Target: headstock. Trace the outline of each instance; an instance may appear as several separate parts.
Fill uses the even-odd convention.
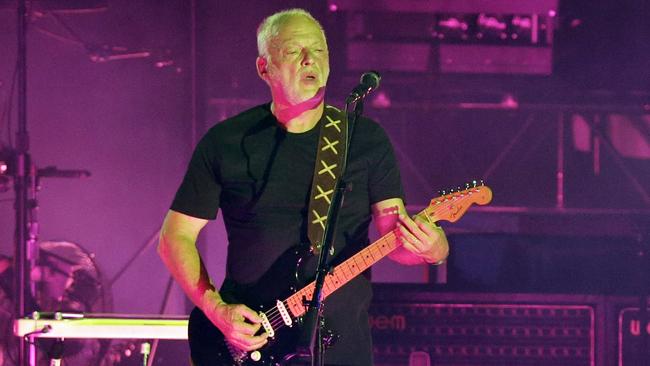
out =
[[[470,183],[466,183],[465,189],[458,188],[447,191],[442,191],[440,196],[431,200],[430,204],[423,212],[430,221],[436,221],[445,220],[451,222],[457,221],[469,208],[473,204],[484,205],[489,203],[492,198],[492,191],[489,187],[484,185],[482,181],[478,182],[475,180]]]

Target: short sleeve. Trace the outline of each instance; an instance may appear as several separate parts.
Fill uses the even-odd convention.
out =
[[[172,203],[171,209],[190,216],[212,220],[216,218],[219,205],[219,198],[221,191],[221,186],[219,174],[219,169],[217,143],[210,133],[207,133],[197,145],[194,151],[186,173]]]
[[[375,127],[373,131],[373,153],[371,157],[369,173],[369,195],[370,203],[373,204],[391,198],[404,198],[404,196],[399,168],[394,152],[393,147],[385,131],[378,124],[374,123]]]

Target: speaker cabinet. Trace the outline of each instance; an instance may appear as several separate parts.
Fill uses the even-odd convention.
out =
[[[478,365],[592,366],[596,364],[596,321],[597,305],[589,297],[509,294],[457,294],[398,290],[393,286],[375,286],[377,296],[371,307],[370,320],[373,338],[375,366],[409,365],[413,359],[423,360],[427,354],[431,365]]]

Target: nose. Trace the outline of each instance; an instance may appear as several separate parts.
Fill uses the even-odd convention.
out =
[[[306,48],[302,50],[302,60],[301,64],[304,66],[311,65],[314,63],[314,58],[312,52],[308,49]]]

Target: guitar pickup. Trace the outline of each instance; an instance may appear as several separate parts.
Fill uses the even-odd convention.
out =
[[[266,315],[262,312],[260,312],[259,315],[262,319],[262,325],[269,337],[273,338],[275,334],[272,326]]]
[[[278,300],[277,300],[276,304],[276,308],[277,308],[283,320],[283,321],[288,327],[292,327],[292,319],[282,301]]]

